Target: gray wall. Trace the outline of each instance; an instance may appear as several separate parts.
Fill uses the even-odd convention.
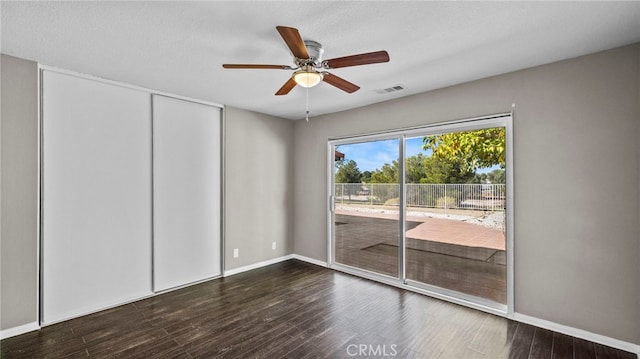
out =
[[[515,234],[516,312],[640,344],[640,148],[636,142],[640,135],[640,45],[636,45],[392,101],[296,123],[233,108],[226,108],[226,209],[226,242],[225,257],[227,270],[293,253],[321,260],[326,260],[326,140],[331,137],[379,131],[508,111],[515,102]],[[37,66],[32,62],[2,56],[2,176],[1,180],[2,316],[0,330],[36,321],[36,178]],[[232,248],[240,248],[240,258],[232,259]],[[277,250],[271,250],[271,241],[277,241]]]
[[[37,322],[37,210],[37,120],[37,63],[1,55],[1,175],[1,259],[0,330]]]
[[[308,123],[300,121],[295,126],[294,253],[325,261],[327,249],[326,178],[327,138],[394,129],[510,111],[512,103],[516,104],[514,119],[514,196],[515,312],[596,333],[632,343],[640,343],[640,194],[639,138],[640,128],[639,88],[640,84],[640,44],[600,53],[343,112],[314,118]]]
[[[225,110],[225,210],[225,269],[228,270],[291,254],[293,250],[292,228],[293,208],[293,122],[270,116],[227,106]],[[239,258],[233,258],[233,248],[239,249]],[[272,250],[272,244],[275,240],[277,249]]]

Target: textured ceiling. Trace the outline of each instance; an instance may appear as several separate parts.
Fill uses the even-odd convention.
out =
[[[297,86],[288,96],[273,96],[290,75],[290,70],[224,70],[221,63],[252,63],[293,65],[288,49],[275,29],[276,25],[297,27],[304,38],[321,42],[325,48],[325,59],[385,49],[392,60],[388,63],[337,69],[333,73],[361,86],[358,92],[349,95],[325,83],[309,90],[311,116],[340,111],[616,47],[640,41],[640,2],[362,2],[328,2],[308,1],[286,2],[22,2],[1,1],[1,53],[33,60],[49,65],[159,90],[291,119],[303,119],[305,111],[305,90]],[[375,90],[400,85],[406,90],[378,95]]]

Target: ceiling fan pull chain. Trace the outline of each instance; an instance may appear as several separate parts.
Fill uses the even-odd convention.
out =
[[[306,122],[309,122],[309,89],[307,86],[306,91]]]

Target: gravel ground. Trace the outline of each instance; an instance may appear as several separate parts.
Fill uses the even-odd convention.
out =
[[[505,229],[505,212],[488,212],[488,214],[478,217],[473,217],[468,220],[464,220],[468,223],[476,224],[487,227],[501,230]]]
[[[502,230],[504,229],[504,212],[487,212],[483,215],[477,216],[454,214],[436,213],[421,211],[407,211],[406,215],[409,217],[422,217],[444,219],[462,221],[464,222]],[[398,214],[400,211],[391,209],[364,207],[359,207],[336,205],[336,210],[350,212],[384,214]]]

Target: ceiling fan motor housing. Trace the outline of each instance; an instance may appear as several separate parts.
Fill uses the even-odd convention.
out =
[[[320,67],[322,63],[324,51],[322,44],[312,40],[304,40],[304,43],[307,49],[307,51],[310,57],[311,63],[308,62],[308,59],[296,59],[303,61],[298,65],[301,67],[305,65],[312,65],[315,67]]]

